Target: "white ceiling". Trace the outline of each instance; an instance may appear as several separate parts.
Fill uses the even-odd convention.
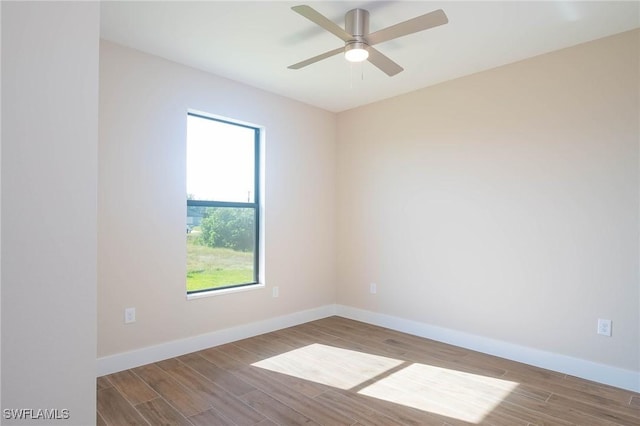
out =
[[[101,37],[106,39],[331,111],[338,112],[442,82],[544,53],[640,27],[640,1],[613,2],[537,1],[528,2],[394,1],[335,1],[293,2],[283,1],[233,2],[211,1],[190,2],[144,1],[103,1],[101,8]],[[406,69],[399,74],[390,78],[369,63],[351,65],[338,55],[299,70],[288,70],[287,66],[343,45],[342,41],[291,10],[290,6],[306,3],[344,28],[344,13],[353,8],[369,9],[371,32],[437,9],[443,9],[449,18],[449,24],[377,45],[378,49]]]

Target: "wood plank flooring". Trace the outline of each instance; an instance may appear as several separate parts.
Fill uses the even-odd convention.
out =
[[[351,425],[356,426],[430,425],[447,426],[480,424],[503,425],[640,425],[640,394],[635,393],[343,318],[331,317],[102,377],[97,380],[97,424],[113,426],[136,425],[215,425]]]

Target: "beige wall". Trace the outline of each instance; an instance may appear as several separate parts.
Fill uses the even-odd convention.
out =
[[[638,30],[527,60],[336,115],[104,41],[101,45],[98,243],[98,357],[102,357],[170,342],[334,303],[359,308],[514,344],[636,371],[640,370],[638,211]],[[266,289],[186,302],[184,291],[184,117],[187,107],[266,126]],[[610,339],[595,334],[596,318],[612,318],[614,334]],[[135,305],[139,320],[133,325],[123,325],[123,308]],[[378,284],[378,295],[367,293],[371,281]],[[280,298],[271,298],[271,286],[280,286]]]
[[[107,42],[102,42],[100,53],[100,118],[98,228],[98,357],[160,344],[317,307],[335,302],[335,144],[336,118],[334,114]],[[185,148],[186,114],[189,108],[264,126],[266,130],[265,255],[266,289],[186,301],[185,296],[186,251],[185,234]],[[122,322],[125,307],[137,307],[137,323],[126,325]],[[279,286],[279,298],[271,298],[272,286]]]
[[[96,224],[98,119],[99,4],[95,2],[2,2],[2,213],[2,331],[2,369],[1,373],[2,409],[68,409],[69,419],[54,421],[58,424],[85,426],[95,422],[96,397],[95,376],[96,342]],[[52,424],[41,419],[29,420],[7,420],[2,412],[2,424]]]
[[[339,114],[338,119],[338,303],[631,370],[640,370],[640,319],[638,227],[639,223],[639,30],[570,48],[463,78]],[[613,338],[595,334],[597,318],[613,319]],[[377,283],[378,295],[367,294],[371,282]]]

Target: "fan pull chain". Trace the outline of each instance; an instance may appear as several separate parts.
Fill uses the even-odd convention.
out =
[[[350,81],[349,79],[350,85],[350,89],[353,89],[353,70],[354,64],[350,62],[349,64],[350,72]]]
[[[349,88],[352,89],[354,88],[354,66],[359,66],[360,68],[360,73],[361,81],[364,81],[364,62],[359,62],[361,63],[349,63],[350,77],[350,84]]]

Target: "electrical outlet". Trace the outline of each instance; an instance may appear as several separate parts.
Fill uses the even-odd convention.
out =
[[[125,324],[134,323],[136,320],[136,312],[135,308],[126,308],[124,312],[124,320]]]
[[[278,286],[274,286],[272,289],[272,297],[275,298],[279,297],[279,288]]]
[[[376,294],[377,292],[377,287],[376,283],[370,283],[370,293],[372,294]]]
[[[612,334],[612,321],[608,319],[598,319],[597,333],[601,335],[608,336],[610,337]]]

